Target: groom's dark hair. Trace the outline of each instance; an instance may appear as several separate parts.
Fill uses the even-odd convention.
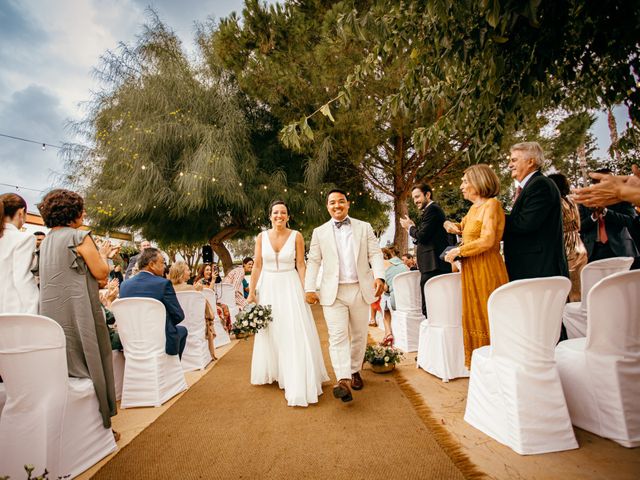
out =
[[[328,202],[329,196],[333,193],[339,193],[343,195],[347,200],[349,200],[348,197],[347,192],[343,190],[338,188],[333,188],[335,189],[330,190],[327,194],[326,200],[328,204]]]

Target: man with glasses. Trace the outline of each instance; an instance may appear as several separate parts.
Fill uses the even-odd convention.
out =
[[[164,278],[165,260],[160,250],[151,247],[145,249],[140,253],[137,265],[139,270],[138,274],[123,282],[120,288],[120,298],[141,297],[152,298],[162,302],[166,310],[166,321],[165,325],[166,345],[165,350],[168,355],[182,355],[186,344],[187,330],[184,326],[177,325],[185,318],[184,313],[179,303],[173,286],[170,281]]]

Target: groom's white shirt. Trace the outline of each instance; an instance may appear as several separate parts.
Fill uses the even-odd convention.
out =
[[[305,280],[305,292],[316,292],[316,279],[320,268],[322,264],[322,275],[319,292],[319,303],[324,306],[331,306],[335,301],[340,284],[359,283],[363,298],[368,303],[374,303],[374,278],[384,279],[384,263],[382,253],[372,229],[371,224],[349,217],[352,225],[344,225],[339,229],[335,227],[335,223],[333,219],[318,227],[313,231],[308,258]]]
[[[349,284],[358,283],[358,279],[356,265],[356,257],[353,245],[353,230],[350,224],[343,224],[340,228],[336,227],[336,222],[332,221],[334,237],[336,241],[337,251],[339,262],[339,284]]]

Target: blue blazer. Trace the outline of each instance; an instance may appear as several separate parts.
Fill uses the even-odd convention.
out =
[[[178,301],[174,288],[170,281],[146,271],[141,271],[136,275],[126,280],[122,284],[120,288],[120,298],[141,297],[156,299],[164,304],[166,311],[166,321],[165,325],[166,345],[165,349],[167,354],[172,355],[177,355],[179,350],[179,335],[176,327],[184,318],[184,313]]]

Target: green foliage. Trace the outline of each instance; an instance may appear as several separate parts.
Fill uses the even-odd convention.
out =
[[[197,63],[189,60],[175,34],[151,12],[151,18],[134,46],[121,45],[118,52],[107,52],[97,72],[105,87],[92,100],[87,118],[75,126],[94,142],[93,149],[69,146],[67,150],[68,169],[84,188],[88,212],[94,221],[106,229],[125,226],[140,230],[145,237],[166,245],[195,245],[210,242],[215,246],[241,232],[256,232],[265,222],[264,209],[275,198],[284,198],[295,211],[307,211],[310,216],[320,210],[318,199],[303,193],[297,158],[279,147],[276,136],[280,126],[267,112],[238,90],[232,78],[213,62]]]

